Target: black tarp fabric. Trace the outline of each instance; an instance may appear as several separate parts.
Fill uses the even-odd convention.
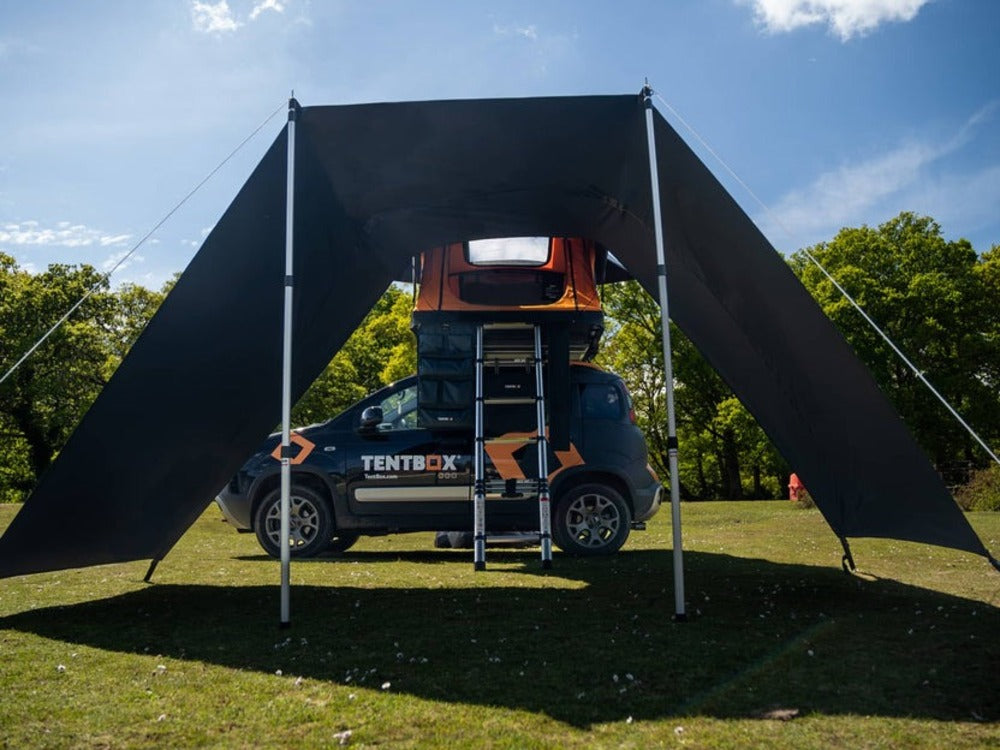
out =
[[[429,102],[302,108],[297,116],[296,145],[293,396],[300,396],[414,253],[450,242],[497,236],[543,235],[588,237],[606,245],[651,294],[656,292],[656,269],[644,111],[638,95],[531,99]],[[280,418],[280,365],[284,255],[286,132],[281,133],[0,541],[0,576],[164,556]],[[988,554],[932,468],[871,377],[764,237],[666,121],[654,113],[672,317],[724,377],[802,478],[836,535],[891,537]]]

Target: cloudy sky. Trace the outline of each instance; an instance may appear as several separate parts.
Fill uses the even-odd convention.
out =
[[[284,123],[284,106],[291,89],[304,105],[406,100],[637,92],[646,77],[662,99],[657,105],[783,253],[828,239],[842,226],[879,223],[906,209],[936,217],[949,238],[967,237],[980,252],[1000,241],[1000,5],[992,0],[741,0],[464,2],[351,0],[171,0],[79,2],[0,2],[0,249],[33,271],[55,262],[111,267],[262,122],[261,131],[146,242],[112,278],[156,287],[185,266]],[[754,199],[727,170],[752,189]]]

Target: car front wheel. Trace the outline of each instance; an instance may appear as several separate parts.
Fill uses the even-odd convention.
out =
[[[553,515],[553,534],[556,544],[567,553],[585,556],[610,555],[620,549],[628,537],[631,523],[631,514],[627,504],[618,491],[608,486],[597,484],[587,484],[572,488],[558,502]]]
[[[320,494],[307,487],[293,485],[290,491],[289,536],[290,552],[292,557],[312,557],[327,549],[334,536],[334,522],[330,506]],[[264,497],[255,514],[254,527],[259,543],[268,554],[274,557],[280,557],[280,520],[281,488],[275,488]]]
[[[326,549],[328,552],[341,553],[349,549],[356,543],[359,538],[359,534],[355,532],[339,531],[335,531],[333,536],[327,545]]]

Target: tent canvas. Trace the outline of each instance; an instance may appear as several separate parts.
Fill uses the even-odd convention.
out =
[[[293,397],[301,395],[415,251],[459,241],[502,236],[580,236],[604,245],[655,296],[657,280],[652,199],[642,100],[635,95],[424,102],[301,108],[297,117],[295,171],[295,269]],[[275,141],[0,541],[0,576],[164,556],[279,418],[281,313],[284,278],[286,130]],[[666,121],[654,112],[657,170],[672,318],[731,386],[812,492],[824,516],[838,537],[887,537],[934,544],[989,555],[869,373],[761,233]]]

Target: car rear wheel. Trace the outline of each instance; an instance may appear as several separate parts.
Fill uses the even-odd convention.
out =
[[[308,487],[293,485],[290,492],[289,536],[290,552],[293,557],[313,557],[328,548],[334,536],[334,522],[330,506],[320,494]],[[280,557],[280,517],[281,489],[276,487],[264,497],[255,514],[254,527],[259,543],[268,554],[274,557]]]
[[[631,514],[627,504],[619,492],[609,486],[597,484],[586,484],[572,488],[559,500],[553,515],[553,534],[555,542],[564,552],[584,556],[610,555],[619,550],[630,534]]]

